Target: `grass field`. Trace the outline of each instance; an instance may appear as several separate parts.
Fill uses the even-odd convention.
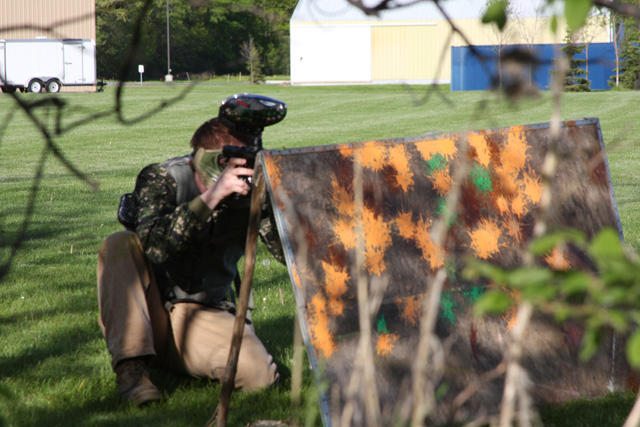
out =
[[[119,402],[106,348],[97,323],[96,253],[105,236],[122,228],[115,218],[120,194],[132,190],[137,172],[147,164],[187,153],[189,140],[197,126],[216,114],[220,100],[233,93],[249,91],[281,99],[288,104],[289,112],[285,121],[264,131],[265,148],[288,148],[411,136],[431,131],[456,131],[548,122],[551,112],[551,94],[543,93],[540,98],[513,104],[487,92],[429,92],[426,87],[372,86],[303,87],[200,85],[191,90],[184,86],[145,85],[125,87],[122,98],[122,122],[115,116],[115,87],[109,87],[102,93],[57,95],[66,104],[58,109],[52,104],[32,110],[49,132],[54,133],[58,120],[64,132],[52,139],[68,160],[100,186],[97,192],[73,175],[47,148],[41,133],[8,95],[0,95],[0,262],[13,261],[0,289],[0,425],[17,426],[121,426],[160,425],[171,426],[204,425],[216,407],[220,384],[153,371],[152,378],[163,391],[163,402],[141,409]],[[292,404],[290,391],[293,362],[294,298],[286,269],[268,257],[265,249],[260,246],[254,287],[257,310],[253,313],[257,331],[280,366],[282,380],[275,389],[257,393],[234,392],[228,425],[239,426],[262,419],[292,420],[319,425],[310,372],[305,370],[303,400],[298,411]],[[562,107],[562,118],[599,117],[625,239],[636,249],[640,249],[640,155],[638,111],[640,92],[596,92],[564,95]],[[543,411],[545,426],[620,426],[634,399],[629,394],[615,394],[592,402],[582,401]],[[19,236],[31,194],[35,194],[35,205],[22,246],[13,258],[11,246]],[[19,98],[29,104],[47,98],[46,94],[20,94]],[[165,103],[166,107],[144,120],[136,121],[137,117]],[[40,164],[45,165],[41,180],[35,180]],[[170,101],[181,95],[179,103]]]

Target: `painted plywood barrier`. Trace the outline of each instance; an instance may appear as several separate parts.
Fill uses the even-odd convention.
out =
[[[321,401],[325,424],[330,424],[329,408],[341,410],[354,364],[360,334],[356,286],[358,254],[368,282],[387,281],[382,301],[371,326],[378,390],[383,417],[391,417],[410,394],[411,370],[418,342],[422,299],[436,270],[445,269],[447,276],[440,300],[436,332],[447,346],[443,377],[438,380],[440,396],[432,418],[444,421],[448,404],[472,380],[496,367],[502,359],[514,313],[492,318],[474,318],[471,307],[491,284],[466,281],[460,276],[469,255],[509,269],[522,264],[521,253],[531,238],[542,191],[541,165],[550,143],[548,123],[488,130],[444,134],[431,133],[416,137],[263,152],[262,163],[285,252],[309,357],[318,378],[331,384]],[[561,324],[537,315],[525,335],[526,345],[523,362],[534,384],[531,391],[537,402],[559,402],[574,398],[598,396],[613,388],[625,388],[628,372],[614,336],[608,338],[605,348],[585,365],[577,360],[582,327],[570,322]],[[547,215],[550,229],[579,228],[590,237],[605,226],[620,230],[598,119],[585,119],[562,123],[562,137],[557,146],[560,162],[553,184],[553,198]],[[503,378],[487,383],[457,414],[462,418],[474,416],[479,410],[497,410],[502,394]],[[458,205],[450,217],[444,245],[437,245],[432,231],[453,188],[460,188]],[[578,252],[566,251],[538,260],[542,265],[588,268]],[[362,204],[355,201],[354,170],[361,170]],[[466,173],[461,183],[454,182],[463,157]],[[364,229],[361,240],[356,233]]]

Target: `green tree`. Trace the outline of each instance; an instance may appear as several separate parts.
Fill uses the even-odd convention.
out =
[[[249,40],[241,45],[242,55],[246,62],[246,64],[250,74],[250,81],[252,85],[257,82],[263,81],[264,77],[261,70],[262,67],[261,62],[261,56],[256,47],[254,43],[253,37],[250,37]]]
[[[581,68],[587,63],[586,59],[576,59],[576,55],[583,52],[586,46],[574,43],[574,33],[568,29],[565,39],[566,43],[561,49],[561,50],[569,62],[569,69],[564,77],[563,86],[565,91],[579,92],[590,91],[590,81],[585,77],[589,74],[585,69]]]
[[[262,54],[263,71],[270,74],[289,73],[289,48],[288,23],[296,3],[294,0],[277,1],[273,0],[169,0],[171,70],[180,77],[205,72],[216,74],[244,72],[245,61],[242,57],[241,46],[249,37],[253,37],[256,47]],[[122,65],[129,52],[138,17],[142,13],[145,0],[96,0],[98,74],[106,78],[119,78]],[[160,79],[167,71],[167,57],[166,0],[151,0],[151,5],[141,21],[140,40],[134,52],[130,70],[126,70],[125,79],[137,79],[137,64],[144,64],[147,79]]]
[[[123,63],[132,42],[131,37],[134,30],[136,17],[141,13],[143,1],[136,0],[127,2],[120,0],[96,0],[96,19],[97,35],[96,39],[98,76],[108,78],[118,79],[121,65]]]
[[[640,89],[640,32],[634,20],[629,19],[630,22],[625,26],[624,37],[621,43],[620,52],[621,59],[620,70],[620,82],[623,87],[629,89]]]
[[[637,47],[640,40],[639,36],[637,15],[636,17],[624,13],[619,10],[612,10],[610,14],[610,23],[616,57],[616,66],[614,69],[614,74],[610,77],[609,86],[614,87],[637,88],[640,59],[640,55]],[[618,3],[624,7],[627,3],[633,7],[637,7],[637,0],[618,0]]]
[[[502,58],[505,47],[512,42],[515,35],[515,27],[512,25],[507,25],[508,20],[513,14],[513,4],[508,0],[487,0],[485,6],[486,7],[485,16],[490,15],[491,19],[483,18],[482,23],[490,23],[495,45],[494,49],[497,54],[498,87],[502,89],[502,67],[503,69]]]

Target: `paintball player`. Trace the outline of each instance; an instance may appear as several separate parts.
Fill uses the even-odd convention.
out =
[[[286,115],[286,105],[280,101],[256,95],[242,94],[224,100],[217,117],[207,121],[196,130],[191,140],[192,153],[145,167],[137,178],[134,192],[123,196],[117,216],[127,229],[110,235],[99,249],[97,273],[100,320],[121,398],[139,405],[160,399],[161,393],[150,380],[147,367],[166,369],[199,377],[222,379],[226,369],[233,329],[235,308],[232,284],[238,277],[237,263],[244,253],[249,215],[250,181],[253,171],[242,156],[226,158],[221,154],[222,147],[256,152],[260,148],[263,127],[279,122]],[[271,356],[250,326],[245,327],[234,386],[254,391],[272,385],[279,375]],[[261,233],[262,239],[275,240],[275,226],[267,233]],[[270,242],[269,248],[277,248],[280,242]]]

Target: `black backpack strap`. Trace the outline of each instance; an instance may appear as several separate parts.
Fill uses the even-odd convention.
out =
[[[137,201],[134,193],[127,193],[122,195],[120,201],[119,206],[117,212],[117,217],[120,223],[125,226],[129,230],[135,231],[135,225],[137,209]]]

